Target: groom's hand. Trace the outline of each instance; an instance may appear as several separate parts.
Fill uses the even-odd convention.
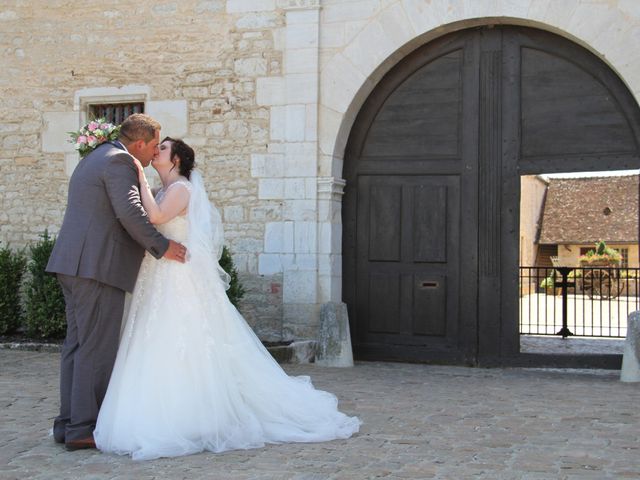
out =
[[[185,263],[186,254],[187,250],[185,246],[172,240],[169,240],[169,247],[165,253],[164,258],[177,261],[181,263]]]

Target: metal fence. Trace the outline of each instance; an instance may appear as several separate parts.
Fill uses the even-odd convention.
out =
[[[609,337],[625,337],[627,329],[627,314],[640,309],[639,280],[640,268],[617,268],[606,266],[575,267],[534,267],[520,266],[520,334],[547,335]]]

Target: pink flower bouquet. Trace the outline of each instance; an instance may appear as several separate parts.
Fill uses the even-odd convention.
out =
[[[74,148],[79,152],[81,158],[83,158],[96,148],[96,147],[104,142],[117,139],[121,127],[107,122],[103,117],[92,121],[75,132],[68,132],[71,138],[69,141],[74,144]]]

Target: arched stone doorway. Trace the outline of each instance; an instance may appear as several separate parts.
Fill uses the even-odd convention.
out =
[[[356,358],[480,364],[506,363],[518,356],[518,241],[520,176],[540,173],[639,168],[640,109],[622,82],[602,61],[583,48],[559,36],[533,28],[502,26],[470,29],[444,36],[412,52],[387,73],[365,102],[354,123],[345,151],[344,176],[347,182],[343,206],[343,297],[348,306]]]

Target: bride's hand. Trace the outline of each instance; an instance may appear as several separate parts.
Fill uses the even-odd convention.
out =
[[[133,157],[133,160],[136,167],[138,171],[139,180],[142,184],[146,182],[146,177],[144,172],[144,168],[140,162],[137,158]]]
[[[138,170],[138,174],[139,173],[143,172],[143,168],[144,168],[140,162],[137,158],[133,157],[133,159],[134,163]]]

